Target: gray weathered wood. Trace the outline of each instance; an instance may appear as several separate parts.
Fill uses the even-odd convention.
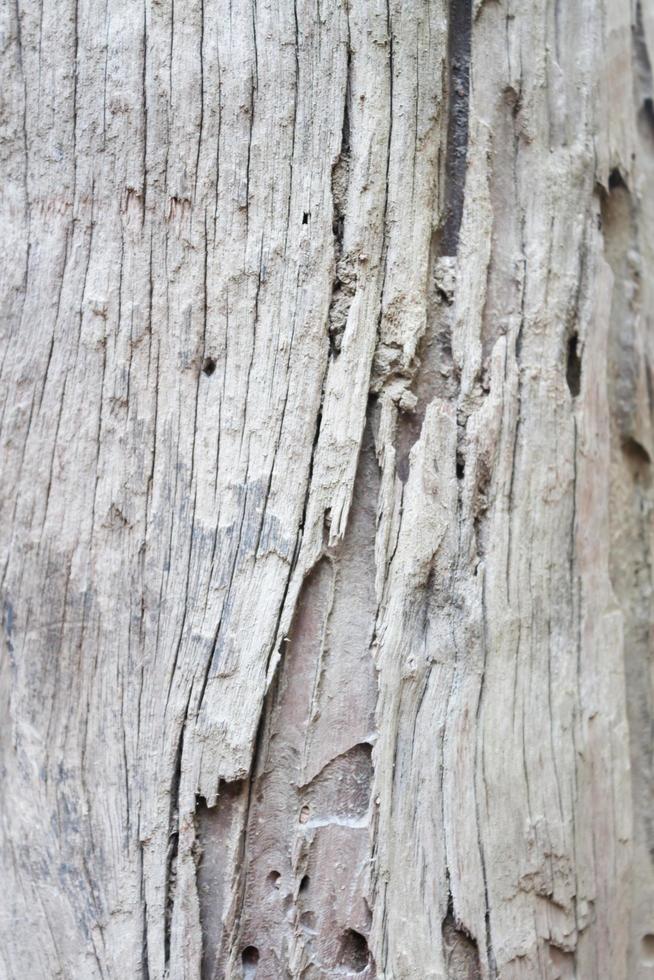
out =
[[[648,0],[336,0],[315,4],[297,0],[10,0],[0,7],[3,72],[1,127],[1,557],[2,561],[0,951],[1,980],[190,980],[358,977],[392,980],[648,980],[654,969],[654,795],[652,666],[654,263],[654,5]]]

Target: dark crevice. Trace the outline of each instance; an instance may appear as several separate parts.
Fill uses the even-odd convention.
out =
[[[624,178],[619,168],[612,169],[609,175],[609,191],[612,191],[619,187],[627,188],[627,186]]]
[[[639,121],[645,124],[645,125],[650,131],[654,131],[654,101],[651,97],[647,97],[643,100],[639,114]]]
[[[644,107],[648,102],[650,114],[652,109],[652,97],[654,93],[654,87],[651,62],[647,45],[642,14],[642,0],[637,0],[635,7],[635,16],[632,28],[632,37],[634,56],[634,65],[639,95]]]
[[[259,950],[254,946],[248,946],[243,949],[241,956],[243,971],[243,976],[244,980],[250,980],[256,976],[257,968],[259,961]]]
[[[581,386],[581,357],[579,351],[578,335],[575,332],[568,340],[566,374],[566,379],[569,391],[574,399],[580,394]]]
[[[641,954],[644,965],[649,967],[654,966],[654,934],[648,933],[642,937],[641,944]]]
[[[350,104],[351,92],[350,76],[351,68],[350,61],[351,55],[348,47],[347,79],[342,122],[341,145],[338,157],[332,169],[332,178],[331,183],[333,207],[332,227],[334,248],[334,274],[328,320],[330,348],[332,356],[338,356],[350,308],[356,288],[356,271],[350,257],[344,253],[344,240],[348,190],[350,175]]]
[[[172,917],[175,895],[176,869],[179,838],[179,797],[185,730],[188,714],[188,708],[190,701],[190,692],[179,734],[174,765],[172,773],[170,789],[169,834],[166,862],[166,872],[165,885],[166,891],[164,941],[164,949],[165,963],[169,964],[170,954]]]
[[[360,933],[353,929],[348,929],[341,936],[338,960],[338,965],[347,970],[355,973],[359,973],[365,970],[370,963],[371,957],[366,938]]]
[[[637,475],[640,470],[649,468],[651,461],[650,455],[648,451],[636,438],[627,436],[622,441],[622,451],[628,462],[634,475]]]
[[[150,980],[149,961],[148,928],[148,908],[144,876],[145,872],[144,865],[144,846],[142,841],[140,847],[140,883],[143,915],[142,922],[142,945],[141,968],[143,980]],[[139,840],[141,835],[139,834]]]
[[[481,980],[482,972],[477,942],[458,924],[454,916],[452,900],[450,896],[448,912],[442,924],[443,948],[446,970],[446,980]]]
[[[440,254],[444,256],[455,256],[458,250],[459,234],[463,211],[469,128],[469,101],[472,19],[472,0],[450,0],[448,34],[448,124],[445,169],[445,189],[443,207],[444,218],[441,229]]]
[[[202,372],[208,377],[214,374],[216,367],[216,362],[214,358],[210,357],[206,357],[203,362],[202,368]]]

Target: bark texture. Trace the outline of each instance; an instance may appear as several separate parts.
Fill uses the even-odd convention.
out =
[[[654,266],[654,6],[647,0],[142,0],[8,0],[0,8],[3,85],[0,118],[2,281],[0,568],[2,593],[1,722],[0,974],[8,980],[283,980],[358,976],[365,980],[648,980],[654,973],[654,790],[652,665]]]

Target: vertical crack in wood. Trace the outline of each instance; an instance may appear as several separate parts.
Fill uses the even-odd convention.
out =
[[[470,70],[472,30],[472,0],[450,0],[448,19],[448,116],[443,205],[443,220],[439,253],[444,256],[453,256],[457,254],[461,222],[463,213],[468,145]]]
[[[334,274],[328,318],[328,327],[331,353],[334,357],[339,355],[349,312],[356,289],[356,263],[349,254],[344,251],[345,224],[351,161],[350,139],[351,61],[350,41],[348,37],[347,66],[347,77],[344,102],[341,142],[338,158],[332,168],[331,189],[333,204]]]

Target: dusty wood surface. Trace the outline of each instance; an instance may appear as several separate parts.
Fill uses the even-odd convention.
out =
[[[0,146],[2,181],[1,542],[3,645],[0,667],[0,975],[7,980],[189,980],[372,977],[388,980],[648,980],[654,973],[654,815],[652,737],[652,389],[654,289],[654,6],[647,0],[332,0],[241,0],[10,0],[0,7],[3,76]]]

